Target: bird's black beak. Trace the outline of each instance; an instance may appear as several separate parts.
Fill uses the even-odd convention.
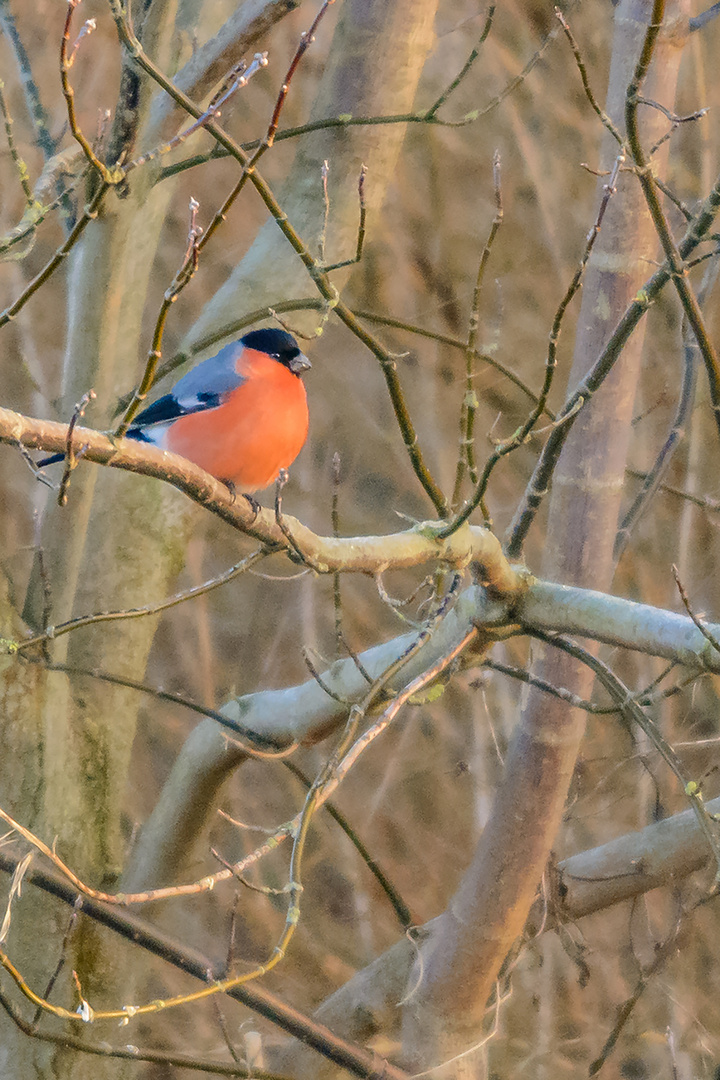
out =
[[[299,375],[304,371],[312,367],[311,363],[305,355],[301,353],[291,359],[288,366],[292,372]]]

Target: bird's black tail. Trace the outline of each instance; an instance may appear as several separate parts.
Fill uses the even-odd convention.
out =
[[[43,468],[47,466],[55,464],[64,460],[66,455],[63,453],[57,453],[41,459],[36,463],[38,468]],[[133,440],[147,442],[151,441],[144,432],[142,428],[135,427],[131,427],[127,432],[125,437]]]

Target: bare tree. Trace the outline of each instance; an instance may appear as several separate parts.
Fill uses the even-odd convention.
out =
[[[699,608],[713,607],[715,445],[720,429],[720,370],[712,337],[720,183],[713,131],[715,12],[692,13],[684,0],[621,0],[614,14],[536,9],[446,11],[432,0],[192,4],[96,4],[22,13],[0,0],[8,219],[0,253],[6,260],[2,502],[3,735],[0,812],[15,842],[0,857],[13,876],[0,941],[7,1075],[138,1075],[143,1066],[242,1075],[470,1076],[552,1072],[572,1061],[598,1072],[612,1053],[679,1076],[711,1068],[713,975],[693,989],[693,1021],[668,1013],[660,982],[680,944],[688,966],[712,934],[720,848],[713,813],[712,720],[720,633]],[[159,381],[259,323],[289,327],[312,353],[310,442],[269,509],[258,508],[188,461],[122,437],[141,403]],[[66,454],[58,482],[32,461],[32,450]],[[637,1003],[661,1049],[638,1050]],[[565,375],[562,330],[577,317],[573,365]],[[607,104],[598,104],[605,56],[609,70]]]

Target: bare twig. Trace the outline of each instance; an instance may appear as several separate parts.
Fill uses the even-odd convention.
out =
[[[460,437],[454,489],[451,503],[453,510],[457,511],[461,495],[464,476],[467,467],[472,482],[476,485],[478,480],[474,452],[474,424],[478,401],[474,386],[480,303],[483,280],[494,242],[503,221],[503,210],[501,184],[500,155],[496,149],[493,159],[493,183],[495,203],[495,213],[487,239],[480,258],[471,307],[465,353],[466,367],[466,386],[460,413]],[[483,512],[486,522],[489,516],[483,505]]]
[[[100,182],[97,189],[62,246],[55,253],[42,270],[31,281],[16,300],[0,314],[0,329],[13,319],[28,301],[63,262],[82,234],[89,223],[96,218],[103,199],[108,189],[109,185]]]
[[[128,163],[125,168],[125,174],[134,169],[142,166],[175,149],[202,127],[206,125],[208,120],[220,118],[223,107],[234,94],[248,84],[251,78],[268,65],[267,52],[256,53],[249,66],[243,59],[236,65],[226,78],[204,112],[193,123],[170,139]]]
[[[359,221],[355,256],[351,258],[332,264],[323,266],[323,270],[326,274],[339,269],[359,263],[362,258],[366,228],[366,209],[364,187],[367,169],[364,163],[361,167],[358,183]],[[322,263],[324,259],[324,229],[323,231],[323,252],[320,257]],[[327,177],[325,175],[324,187],[327,195]]]
[[[72,49],[68,50],[70,39],[70,29],[73,12],[82,0],[67,0],[67,12],[60,47],[60,75],[63,94],[66,104],[70,131],[81,147],[88,161],[98,173],[104,184],[111,186],[119,184],[124,178],[124,172],[118,163],[110,169],[98,158],[92,146],[80,129],[77,119],[74,101],[74,91],[69,80],[69,72],[74,60],[77,49],[83,37],[87,36],[94,27],[94,20],[87,20]]]
[[[29,178],[27,165],[17,149],[13,133],[13,120],[8,107],[4,90],[6,85],[0,78],[0,110],[3,116],[8,146],[28,206],[32,207],[35,201]]]
[[[197,222],[199,203],[191,197],[189,207],[189,225],[187,246],[181,267],[165,293],[156,322],[151,348],[149,352],[143,377],[115,433],[116,437],[124,436],[143,401],[154,384],[157,368],[162,356],[162,344],[166,322],[170,308],[197,271],[199,259],[199,245],[202,229]]]
[[[190,600],[206,594],[241,575],[269,554],[269,549],[262,547],[257,549],[228,570],[204,583],[178,593],[166,600],[139,608],[102,612],[76,617],[65,622],[46,628],[42,633],[27,639],[16,642],[13,652],[19,654],[41,643],[55,639],[79,628],[100,623],[140,618],[157,614]]]
[[[643,731],[680,783],[694,813],[699,827],[711,851],[717,867],[716,880],[720,880],[720,845],[702,803],[702,796],[698,784],[686,777],[681,762],[649,716],[645,713],[624,683],[619,678],[603,661],[565,636],[530,629],[529,633],[534,637],[558,648],[579,660],[593,671],[602,684],[616,702],[622,714],[629,723],[636,725]]]
[[[289,479],[289,473],[287,469],[281,469],[276,482],[275,497],[275,522],[288,543],[289,552],[296,556],[298,561],[318,573],[324,572],[305,551],[301,549],[284,520],[282,513],[282,491]]]
[[[522,501],[517,509],[508,534],[507,551],[510,558],[517,558],[521,552],[525,539],[546,494],[553,471],[578,409],[596,392],[614,366],[625,344],[643,316],[673,275],[671,264],[667,261],[640,290],[619,321],[594,365],[568,399],[559,418],[565,421],[552,432],[542,452]],[[719,177],[699,212],[694,218],[678,248],[680,258],[685,259],[707,235],[720,208],[720,179]]]
[[[524,444],[540,417],[551,388],[557,364],[557,346],[565,314],[570,303],[580,288],[583,276],[602,224],[610,199],[616,190],[617,177],[625,155],[621,149],[617,157],[609,180],[603,187],[603,194],[595,222],[587,237],[584,251],[577,269],[556,312],[549,337],[544,382],[537,404],[521,427],[507,440],[499,444],[487,460],[473,496],[450,524],[439,534],[445,537],[462,525],[482,502],[493,470],[500,460]],[[555,423],[556,430],[562,428],[566,431],[583,402],[578,395]]]
[[[717,638],[712,634],[699,616],[694,611],[690,603],[689,598],[680,578],[678,568],[673,563],[672,570],[677,588],[684,606],[690,618],[706,640],[710,643],[714,650],[720,654],[720,644]]]
[[[484,44],[488,37],[491,29],[495,11],[495,3],[491,2],[488,7],[485,23],[477,45],[472,51],[459,73],[425,114],[425,120],[433,119],[439,110],[458,87],[468,73],[478,57]]]
[[[73,443],[73,433],[78,422],[83,416],[88,405],[96,396],[95,391],[90,389],[75,406],[72,417],[68,425],[65,455],[65,465],[57,497],[58,505],[62,507],[67,504],[68,491],[72,472],[84,455],[84,446],[75,451]]]
[[[665,441],[652,466],[645,476],[641,489],[626,512],[620,525],[615,540],[613,556],[616,561],[620,558],[628,542],[631,531],[641,518],[647,509],[653,496],[659,488],[669,468],[675,452],[685,436],[686,427],[693,405],[697,380],[697,367],[694,348],[686,342],[684,350],[684,368],[681,392],[672,426]]]
[[[578,46],[569,26],[561,10],[556,6],[555,14],[570,44],[582,82],[585,94],[592,108],[603,124],[617,142],[621,148],[624,142],[623,137],[608,115],[599,105],[590,85],[586,67]]]
[[[674,240],[659,199],[652,170],[640,141],[637,114],[641,88],[653,55],[664,14],[664,0],[654,0],[652,15],[646,33],[642,51],[626,93],[625,108],[625,120],[629,147],[654,226],[661,243],[672,280],[677,291],[686,316],[695,336],[707,372],[710,395],[716,425],[720,435],[720,361],[707,331],[699,304],[688,278],[683,256]]]

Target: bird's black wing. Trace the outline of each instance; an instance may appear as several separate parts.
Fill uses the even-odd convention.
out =
[[[165,395],[139,413],[134,420],[128,434],[143,437],[138,430],[152,425],[168,423],[185,415],[214,408],[220,405],[227,395],[241,386],[246,379],[236,371],[236,362],[243,348],[239,341],[224,347],[216,356],[204,361],[182,378],[169,394]]]

